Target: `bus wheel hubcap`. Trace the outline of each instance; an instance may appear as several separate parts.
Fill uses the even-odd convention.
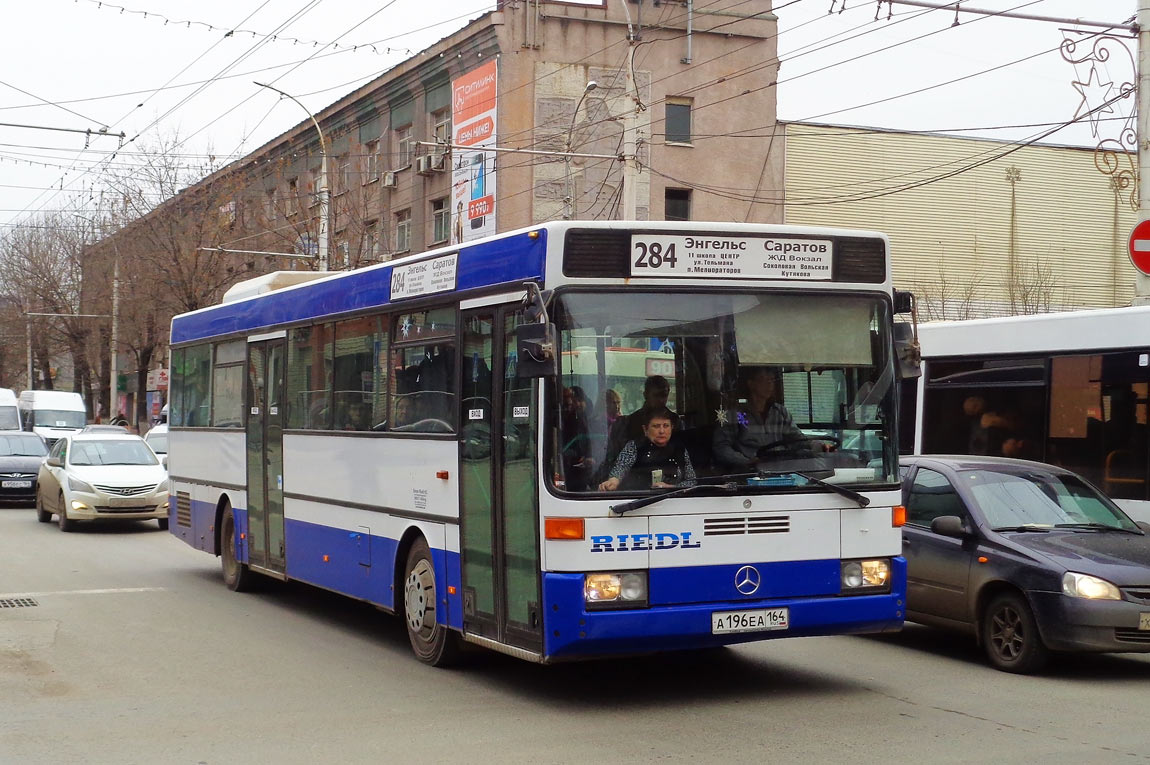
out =
[[[435,592],[434,573],[428,561],[420,560],[408,575],[405,586],[405,607],[408,625],[413,632],[420,633],[428,632],[434,626]]]

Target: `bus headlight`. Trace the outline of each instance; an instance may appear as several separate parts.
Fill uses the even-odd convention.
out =
[[[855,591],[870,592],[889,589],[891,572],[889,559],[880,559],[850,560],[841,562],[841,586],[842,592]]]
[[[647,604],[647,577],[645,572],[624,572],[620,573],[602,573],[586,574],[584,588],[585,604],[588,609],[599,608],[617,608],[643,606]]]
[[[1090,599],[1100,599],[1121,600],[1121,594],[1115,585],[1105,580],[1087,574],[1068,572],[1063,575],[1062,586],[1063,593],[1069,596]]]

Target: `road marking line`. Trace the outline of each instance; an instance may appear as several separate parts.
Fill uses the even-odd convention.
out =
[[[92,595],[163,591],[165,587],[141,587],[139,588],[119,588],[97,589],[50,591],[32,592],[5,594],[0,594],[0,599],[26,597],[45,597],[57,595]]]

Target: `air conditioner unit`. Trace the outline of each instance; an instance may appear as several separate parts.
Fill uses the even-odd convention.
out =
[[[444,172],[447,166],[446,155],[443,151],[427,155],[430,160],[431,169],[437,172]]]
[[[392,171],[387,171],[382,174],[382,185],[385,187],[391,187],[393,188],[397,186],[397,173]]]
[[[414,166],[416,174],[424,175],[428,175],[432,172],[430,159],[430,155],[419,155],[414,158]]]

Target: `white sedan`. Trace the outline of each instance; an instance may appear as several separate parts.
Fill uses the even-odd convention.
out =
[[[121,519],[125,520],[156,519],[161,529],[167,529],[169,521],[168,475],[156,455],[138,435],[81,431],[62,438],[54,444],[39,469],[36,512],[39,521],[47,523],[57,514],[61,531],[72,531],[77,520]]]

